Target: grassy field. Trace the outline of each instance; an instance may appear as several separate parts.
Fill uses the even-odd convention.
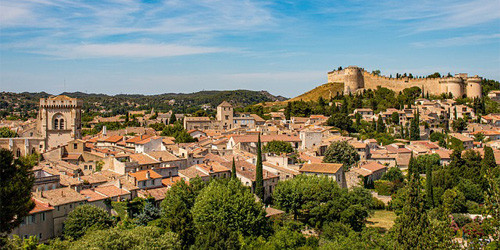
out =
[[[329,100],[331,96],[332,97],[336,96],[337,92],[342,92],[343,88],[343,83],[326,83],[311,90],[303,94],[289,100],[290,101],[297,101],[301,100],[306,101],[317,101],[321,95],[324,99]]]
[[[374,227],[379,228],[384,232],[388,231],[394,224],[394,222],[396,218],[396,214],[395,213],[391,211],[381,210],[376,210],[373,215],[368,218],[367,221],[367,226],[370,227]]]

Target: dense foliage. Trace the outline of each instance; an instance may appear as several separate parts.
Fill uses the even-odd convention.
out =
[[[263,152],[268,153],[272,153],[278,155],[282,154],[283,153],[290,153],[294,152],[294,150],[291,144],[291,143],[283,141],[271,140],[273,141],[268,142],[263,148]]]
[[[70,238],[77,239],[83,236],[87,230],[98,230],[110,228],[113,224],[113,220],[106,210],[92,205],[82,205],[77,207],[72,211],[68,215],[64,223],[64,235]]]
[[[31,199],[31,192],[34,181],[34,177],[31,171],[35,163],[29,158],[14,159],[13,153],[11,151],[4,149],[0,149],[0,246],[2,245],[5,238],[12,230],[20,224],[35,205]]]
[[[325,155],[322,162],[329,163],[339,163],[344,164],[344,169],[346,171],[360,160],[360,157],[355,148],[351,145],[345,141],[339,141],[335,142],[332,142],[330,146],[326,149]]]

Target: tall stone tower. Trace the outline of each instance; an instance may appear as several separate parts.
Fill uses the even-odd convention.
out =
[[[234,127],[233,122],[233,108],[231,104],[225,101],[223,101],[217,108],[217,119],[221,124],[222,128],[226,129],[230,129]]]
[[[344,70],[344,92],[345,94],[354,93],[359,89],[363,89],[364,87],[364,78],[362,72],[360,68],[356,66],[350,66],[345,69]]]
[[[67,142],[76,139],[81,138],[81,110],[83,103],[82,101],[75,98],[71,98],[67,96],[61,95],[47,98],[41,98],[40,103],[37,124],[38,133],[46,140],[46,149],[54,148],[58,146],[67,144]]]

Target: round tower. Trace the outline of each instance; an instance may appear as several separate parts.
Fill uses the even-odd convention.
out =
[[[466,83],[466,93],[467,97],[476,98],[476,97],[480,98],[482,95],[482,87],[481,82],[482,78],[477,76],[469,77],[467,78]]]
[[[362,72],[360,68],[356,66],[350,66],[345,69],[344,70],[345,75],[344,80],[344,94],[353,93],[360,88],[364,88],[364,80]]]
[[[452,94],[454,98],[463,96],[464,91],[463,93],[462,82],[463,82],[461,78],[457,77],[447,77],[440,81],[442,85],[443,83],[442,90],[444,93],[450,93]]]

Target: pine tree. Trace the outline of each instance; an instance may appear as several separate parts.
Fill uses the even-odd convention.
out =
[[[263,175],[262,156],[261,147],[261,143],[260,132],[258,136],[257,149],[257,160],[256,167],[255,188],[255,193],[262,201],[264,198]]]
[[[434,198],[432,177],[432,173],[433,169],[432,170],[432,165],[428,164],[430,165],[426,166],[426,193],[427,207],[429,208],[433,208],[434,206]]]
[[[236,171],[236,166],[234,156],[232,162],[231,178],[235,179],[237,178]]]

